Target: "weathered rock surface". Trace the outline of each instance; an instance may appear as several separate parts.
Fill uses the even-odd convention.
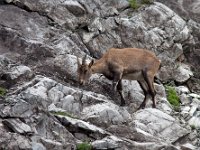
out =
[[[191,82],[190,89],[199,93],[200,93],[200,91],[199,87],[200,83],[199,77],[200,71],[199,73],[200,68],[198,64],[199,64],[200,56],[200,43],[199,45],[200,39],[200,34],[199,30],[200,24],[200,10],[199,12],[200,2],[197,0],[191,0],[193,1],[187,0],[174,0],[176,1],[170,0],[167,1],[163,0],[158,0],[156,1],[164,3],[167,6],[169,7],[184,19],[186,20],[187,24],[188,27],[191,33],[194,38],[194,40],[193,42],[189,44],[186,41],[186,43],[183,47],[184,52],[184,56],[191,65],[192,69],[194,72],[194,76],[190,82]]]
[[[200,10],[198,9],[200,6],[200,2],[197,0],[191,0],[193,1],[187,0],[174,0],[176,1],[170,0],[167,1],[163,0],[157,0],[155,1],[161,2],[165,4],[173,10],[178,14],[185,19],[192,19],[198,22],[200,21],[200,16],[199,18]]]
[[[186,2],[178,1],[183,3],[183,12],[188,11],[187,16],[197,21],[190,20],[186,21],[181,18],[181,13],[176,13],[166,6],[157,2],[150,5],[144,5],[136,11],[130,8],[129,2],[125,0],[108,1],[104,0],[97,1],[91,0],[86,1],[82,0],[42,0],[38,1],[26,0],[2,0],[0,4],[0,86],[7,89],[7,94],[0,96],[0,149],[19,149],[45,150],[50,149],[69,150],[76,149],[77,145],[86,141],[90,143],[94,149],[99,149],[131,150],[135,149],[146,150],[169,150],[196,149],[200,146],[199,131],[200,99],[196,92],[199,86],[194,84],[193,78],[197,78],[196,70],[193,74],[194,67],[189,65],[198,65],[198,50],[199,32],[198,15],[191,16],[199,12],[194,5],[190,4],[191,11],[185,7]],[[98,58],[111,47],[137,47],[152,50],[162,61],[162,66],[158,76],[161,81],[168,83],[187,84],[189,89],[184,86],[175,87],[182,103],[179,112],[175,112],[167,99],[165,87],[162,83],[154,84],[157,93],[156,97],[157,109],[152,109],[152,100],[148,101],[146,110],[136,110],[144,99],[144,95],[137,81],[123,81],[123,93],[126,99],[126,103],[124,107],[119,106],[120,102],[120,96],[112,91],[112,82],[100,75],[92,75],[90,83],[83,87],[78,85],[77,67],[77,57],[80,58],[87,54],[87,62],[93,58]],[[188,54],[185,60],[182,56]]]
[[[157,136],[162,138],[171,143],[173,143],[178,140],[179,137],[182,137],[190,132],[189,129],[185,129],[185,128],[180,126],[178,122],[172,117],[158,110],[149,108],[150,109],[147,109],[140,111],[137,112],[134,117],[134,121],[130,124],[132,124],[138,128],[147,132],[148,133],[154,135],[152,136]]]

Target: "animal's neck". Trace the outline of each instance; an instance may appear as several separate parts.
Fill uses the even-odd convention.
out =
[[[101,60],[98,60],[92,65],[91,70],[92,68],[92,73],[99,73],[103,74],[103,73],[105,69],[105,67],[104,63],[101,62]]]

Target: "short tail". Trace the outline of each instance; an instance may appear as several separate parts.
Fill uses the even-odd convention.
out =
[[[161,60],[159,60],[160,64],[159,65],[159,69],[157,70],[160,70],[162,66],[162,64]]]
[[[154,80],[154,82],[158,84],[162,84],[161,80],[159,79],[157,75],[159,74],[155,75]],[[159,65],[158,71],[161,69],[162,65],[161,60],[159,60],[160,64]]]

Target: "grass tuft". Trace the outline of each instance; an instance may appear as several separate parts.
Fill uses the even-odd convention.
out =
[[[153,3],[152,0],[142,0],[142,4],[152,4]]]
[[[190,125],[191,129],[194,130],[196,129],[195,125]]]
[[[153,3],[152,0],[141,0],[140,2],[137,0],[129,0],[129,5],[130,3],[131,8],[136,9],[137,9],[143,5],[141,4],[152,4]]]
[[[177,110],[181,107],[180,106],[179,96],[178,96],[176,91],[174,87],[168,86],[166,86],[167,98],[167,99],[172,106],[173,106],[175,110]]]
[[[5,96],[7,90],[4,88],[0,87],[0,96]]]
[[[92,145],[86,142],[84,142],[77,145],[77,150],[92,150]]]
[[[129,5],[130,3],[131,8],[136,9],[138,9],[140,6],[137,1],[138,0],[129,0]]]

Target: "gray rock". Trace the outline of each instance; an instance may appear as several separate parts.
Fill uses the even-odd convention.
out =
[[[29,0],[24,1],[20,0],[18,1],[13,1],[13,3],[17,3],[23,6],[27,7],[27,9],[37,12],[38,12],[42,13],[46,15],[50,18],[52,19],[58,24],[62,26],[65,26],[70,28],[73,29],[77,26],[77,18],[65,8],[70,5],[67,2],[66,4],[61,1],[62,0],[56,1],[42,1],[36,2]],[[75,6],[78,6],[79,9],[81,7],[76,4]],[[60,7],[55,7],[58,6]]]
[[[118,137],[111,136],[109,137],[107,137],[101,140],[97,140],[92,143],[92,147],[98,150],[109,149],[116,149],[120,147],[119,144],[119,142],[122,142],[122,140],[117,138]]]
[[[82,113],[83,117],[81,117],[85,120],[87,120],[95,124],[99,124],[109,126],[111,124],[122,124],[128,122],[131,118],[131,116],[127,110],[111,103],[101,103],[103,104],[98,104],[87,107],[84,108]]]
[[[200,129],[200,120],[199,115],[200,117],[200,112],[197,112],[195,116],[191,117],[192,118],[188,121],[189,125],[194,127],[198,129],[199,127]]]
[[[3,121],[3,122],[5,125],[6,126],[10,128],[10,129],[16,133],[23,134],[33,134],[33,131],[30,126],[22,122],[21,120],[17,119],[6,119],[4,120]]]
[[[8,30],[17,32],[16,31],[25,37],[29,38],[36,41],[39,39],[41,44],[41,42],[45,39],[46,30],[47,31],[49,30],[46,28],[47,24],[47,20],[46,18],[41,16],[37,13],[30,13],[30,14],[23,10],[15,6],[9,5],[1,5],[0,9],[1,11],[2,16],[0,20],[1,24],[2,25],[6,27],[7,27]],[[16,37],[10,37],[12,38],[16,40],[18,38]],[[18,21],[13,21],[13,19],[15,19],[18,18]],[[7,19],[9,18],[14,18],[12,19]],[[21,43],[17,43],[19,44]],[[21,45],[17,45],[19,46]]]
[[[60,72],[64,72],[65,74],[65,76],[63,77],[73,80],[77,81],[76,80],[78,79],[77,74],[77,58],[75,56],[71,55],[67,55],[63,56],[64,55],[61,55],[57,56],[54,60],[54,65],[57,69],[57,71],[59,67],[60,71]]]
[[[70,31],[65,33],[55,33],[52,31],[54,35],[48,42],[56,51],[55,53],[58,55],[64,55],[68,54],[75,55],[80,57],[85,55],[85,53],[89,53],[87,48],[86,47],[82,42],[78,34],[76,33],[71,33]]]
[[[38,122],[34,127],[35,129],[35,135],[31,137],[33,142],[41,142],[41,140],[43,141],[42,144],[46,146],[45,144],[50,145],[54,143],[54,141],[56,146],[58,143],[58,147],[61,146],[70,146],[68,145],[74,146],[76,141],[74,136],[56,119],[50,115],[46,115],[41,113],[40,115],[36,116],[35,121]]]
[[[53,103],[48,106],[48,111],[51,112],[58,112],[63,113],[61,112],[65,113],[66,111],[66,110],[56,107],[55,104],[54,105]]]
[[[147,48],[155,51],[156,47],[159,47],[156,52],[156,53],[160,54],[164,50],[168,50],[167,51],[168,57],[175,58],[176,58],[180,55],[176,51],[176,56],[171,56],[175,54],[169,52],[171,51],[166,49],[173,46],[173,42],[174,38],[172,37],[170,41],[165,40],[166,43],[161,45],[161,42],[158,42],[163,40],[163,38],[168,38],[175,35],[181,39],[183,36],[188,38],[190,36],[189,31],[185,33],[181,34],[180,33],[187,23],[166,6],[159,3],[155,3],[154,5],[150,5],[148,8],[143,11],[136,13],[138,14],[133,14],[130,19],[126,18],[121,18],[122,30],[122,34],[123,42],[124,42],[129,46],[134,47],[138,47]],[[174,28],[169,28],[169,26],[177,26]],[[164,27],[161,29],[156,27],[161,26]],[[145,46],[140,44],[145,43]],[[130,42],[130,40],[134,41],[135,42]],[[161,11],[165,9],[165,12]],[[157,45],[153,44],[155,43],[159,44]],[[134,32],[129,32],[131,30]],[[182,51],[181,49],[178,51]],[[132,35],[134,34],[135,36]],[[136,37],[138,38],[133,38]]]
[[[4,118],[8,117],[15,118],[19,117],[20,118],[29,117],[34,114],[34,108],[35,106],[30,104],[23,100],[14,96],[15,97],[10,97],[6,99],[7,103],[7,105],[3,105],[1,104],[0,106],[1,108],[0,115],[3,119]]]
[[[192,1],[192,2],[188,0],[181,1],[183,0],[178,1],[168,0],[170,1],[160,0],[156,0],[160,2],[161,2],[167,6],[169,7],[183,18],[185,19],[189,19],[192,18],[192,19],[197,21],[198,22],[200,21],[199,14],[200,14],[199,10],[196,9],[200,6],[200,4],[198,0],[197,0]]]
[[[73,114],[79,114],[81,110],[81,104],[79,103],[80,101],[75,100],[74,96],[70,95],[68,95],[62,99],[61,100],[61,107],[68,112],[72,113]]]
[[[181,149],[184,150],[194,150],[198,148],[189,143],[185,143],[187,144],[181,145]]]
[[[179,149],[172,145],[166,145],[162,143],[159,143],[155,142],[157,143],[151,142],[146,143],[134,142],[133,146],[130,146],[131,149],[135,149],[148,150],[153,150],[151,149],[158,150],[162,149],[167,150],[179,150]]]
[[[42,138],[41,141],[41,142],[47,149],[51,149],[54,150],[52,149],[57,150],[63,150],[63,146],[62,143],[55,141],[54,141],[50,139],[46,139]]]
[[[32,143],[32,150],[46,150],[46,148],[40,143]]]
[[[178,67],[174,72],[174,78],[177,82],[181,83],[186,82],[192,75],[193,77],[193,75],[192,71],[191,71],[189,66],[184,64],[182,64],[179,66]]]
[[[68,1],[64,1],[63,5],[64,4],[67,8],[69,11],[75,15],[79,16],[80,15],[84,15],[86,11],[85,10],[84,8],[79,2],[71,0],[67,0]]]
[[[60,101],[60,99],[64,97],[64,93],[60,91],[59,90],[57,87],[52,87],[48,92],[48,96],[49,100],[53,103],[58,103],[56,102]]]
[[[193,98],[200,99],[200,95],[193,93],[192,93],[188,94],[188,95]]]
[[[170,103],[168,102],[165,90],[165,87],[163,85],[155,84],[154,85],[157,95],[156,93],[156,100],[157,108],[165,113],[170,114],[172,113],[172,108]]]
[[[140,86],[137,81],[133,81],[123,80],[122,84],[123,86],[123,92],[125,99],[130,100],[130,103],[133,103],[135,107],[133,110],[134,111],[136,111],[142,102],[144,98],[143,92]]]
[[[63,125],[73,128],[70,130],[73,130],[77,128],[77,129],[79,128],[92,133],[99,134],[102,136],[102,135],[106,135],[109,133],[100,128],[87,122],[77,119],[66,116],[58,115],[56,115],[58,118],[62,123]]]
[[[182,127],[176,122],[175,118],[172,117],[167,114],[166,114],[159,110],[150,108],[146,108],[148,109],[141,110],[139,111],[134,115],[135,119],[133,122],[141,129],[155,136],[157,136],[161,138],[166,140],[168,142],[174,142],[180,138],[188,134],[189,132],[189,130]],[[175,131],[177,132],[174,132]]]
[[[179,86],[174,88],[176,89],[176,90],[179,95],[183,94],[187,94],[191,92],[189,90],[186,86]]]
[[[1,122],[0,124],[1,128],[0,133],[1,134],[0,141],[1,145],[0,143],[0,149],[5,149],[10,150],[17,149],[15,150],[26,149],[31,149],[31,144],[30,140],[23,136],[15,133],[9,132],[5,129],[5,127]]]
[[[25,77],[30,78],[33,74],[30,68],[26,66],[15,66],[14,68],[13,66],[7,74],[10,74],[8,75],[11,80],[17,79],[22,76]]]

